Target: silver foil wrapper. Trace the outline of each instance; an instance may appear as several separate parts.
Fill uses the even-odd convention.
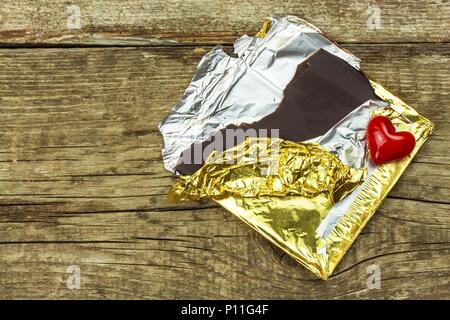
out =
[[[165,168],[174,173],[179,157],[191,144],[204,141],[216,132],[231,124],[252,123],[275,111],[282,99],[284,89],[294,75],[297,66],[319,49],[324,49],[346,61],[355,68],[359,68],[359,59],[332,42],[313,26],[293,15],[280,18],[270,17],[270,28],[264,37],[243,36],[235,42],[234,51],[237,57],[228,56],[220,46],[216,47],[203,58],[199,64],[196,73],[181,99],[173,108],[165,119],[160,123],[159,128],[164,140],[163,159]]]

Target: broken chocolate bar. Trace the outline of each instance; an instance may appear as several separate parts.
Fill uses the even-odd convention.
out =
[[[221,130],[205,141],[193,144],[181,154],[176,168],[177,172],[183,175],[192,174],[202,167],[206,158],[213,150],[220,152],[241,143],[247,137],[271,137],[275,136],[283,139],[298,142],[314,138],[325,133],[346,115],[368,100],[377,98],[367,78],[359,71],[346,62],[322,49],[320,49],[297,67],[296,73],[284,91],[284,98],[276,110],[258,121],[248,124],[231,125]],[[230,134],[228,133],[239,130],[241,134]]]

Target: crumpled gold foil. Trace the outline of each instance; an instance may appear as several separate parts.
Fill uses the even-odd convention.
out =
[[[263,24],[263,25],[256,35],[255,36],[255,37],[260,38],[264,38],[267,34],[267,33],[271,27],[272,24],[270,19],[266,19]]]
[[[275,138],[247,138],[244,142],[219,154],[212,154],[205,165],[198,171],[190,176],[181,177],[181,180],[172,187],[169,193],[169,201],[196,200],[206,197],[218,200],[233,196],[245,197],[276,196],[299,196],[307,198],[314,198],[323,192],[331,204],[339,201],[356,188],[363,180],[366,170],[362,169],[355,169],[343,164],[336,156],[317,144],[309,143],[297,143]]]

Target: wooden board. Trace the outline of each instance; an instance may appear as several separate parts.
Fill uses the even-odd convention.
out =
[[[274,298],[278,299],[341,298],[450,299],[450,160],[448,151],[450,103],[450,6],[447,0],[413,1],[341,1],[252,1],[243,3],[232,0],[218,1],[101,0],[97,1],[5,0],[0,5],[0,299],[29,298],[152,298],[156,299],[205,298]],[[211,202],[167,204],[167,190],[177,180],[163,169],[161,157],[162,140],[156,125],[180,97],[190,80],[200,59],[217,43],[223,44],[228,53],[234,40],[245,33],[255,34],[268,14],[294,14],[307,19],[361,58],[363,70],[402,98],[435,123],[437,128],[327,282],[318,279],[232,215]],[[80,266],[82,288],[71,290],[67,288],[68,266]],[[381,272],[381,289],[368,289],[368,267],[377,265]],[[380,7],[381,26],[375,30],[368,29],[369,5]]]
[[[329,281],[322,281],[284,255],[229,213],[211,203],[185,203],[168,206],[166,196],[169,187],[175,180],[162,167],[160,151],[163,142],[155,126],[178,99],[189,81],[199,60],[211,48],[116,48],[0,49],[0,110],[2,122],[0,142],[0,294],[2,298],[271,298],[448,298],[449,270],[449,161],[447,152],[449,97],[445,90],[450,86],[449,44],[350,45],[346,47],[363,58],[363,69],[398,94],[437,124],[436,132],[417,156],[387,200],[345,257]],[[82,290],[68,290],[66,286],[68,265],[77,265],[81,267]],[[367,266],[379,264],[382,274],[382,289],[367,290]]]
[[[450,38],[449,27],[450,6],[447,0],[430,0],[426,1],[404,0],[365,1],[351,0],[302,1],[294,0],[275,1],[269,0],[252,1],[241,3],[234,0],[217,0],[209,1],[187,0],[128,0],[100,0],[94,1],[84,0],[68,1],[46,0],[5,0],[0,5],[0,42],[12,44],[23,43],[38,43],[57,44],[64,43],[87,44],[154,44],[158,45],[195,43],[200,44],[232,43],[236,38],[246,33],[253,34],[259,29],[265,17],[269,15],[297,15],[317,25],[333,39],[340,42],[396,43],[401,42],[448,42]],[[369,29],[367,19],[375,13],[368,8],[371,3],[380,9],[380,28]]]

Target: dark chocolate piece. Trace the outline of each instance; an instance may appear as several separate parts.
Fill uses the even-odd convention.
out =
[[[287,140],[301,142],[324,134],[349,113],[365,102],[370,99],[379,99],[375,94],[367,78],[359,71],[346,62],[322,49],[320,49],[297,67],[296,73],[284,91],[284,98],[275,111],[259,120],[250,124],[231,125],[219,131],[209,139],[200,143],[195,143],[180,156],[176,171],[183,175],[192,174],[202,167],[207,156],[214,149],[220,152],[241,143],[245,137],[241,134],[227,137],[226,129],[234,130],[239,129],[247,130],[254,129],[247,132],[247,136],[274,136],[270,129],[278,129],[279,137]]]

